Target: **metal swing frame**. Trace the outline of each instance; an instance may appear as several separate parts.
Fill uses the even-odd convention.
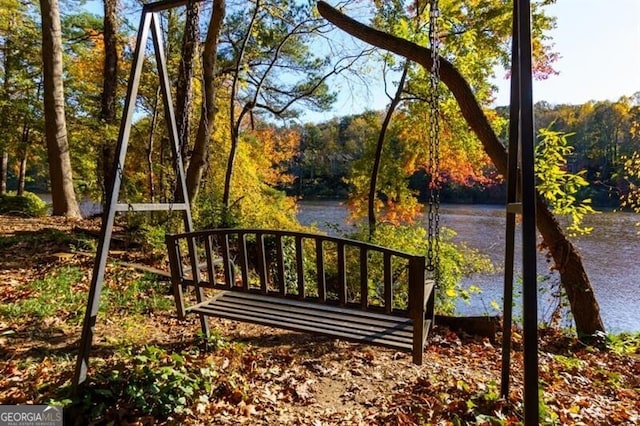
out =
[[[129,212],[178,211],[182,213],[185,231],[193,231],[193,226],[179,141],[167,67],[160,27],[159,13],[175,7],[187,5],[191,0],[165,0],[159,2],[147,4],[143,6],[126,96],[123,115],[121,121],[116,150],[116,161],[114,167],[113,180],[103,214],[100,237],[93,269],[77,359],[72,384],[75,393],[78,386],[86,380],[90,353],[99,306],[111,238],[116,214]],[[119,198],[133,117],[149,33],[152,39],[160,82],[161,91],[176,176],[175,201],[167,203],[120,203]],[[208,330],[208,321],[201,315],[201,323],[203,330]]]
[[[98,311],[112,231],[116,213],[134,211],[179,211],[183,213],[184,227],[187,232],[193,232],[193,227],[171,94],[159,23],[159,12],[200,0],[163,0],[143,7],[118,140],[114,176],[102,222],[101,233],[93,270],[77,360],[72,384],[74,391],[86,380],[90,353]],[[514,0],[513,15],[512,75],[508,156],[506,245],[504,287],[504,321],[501,395],[508,397],[509,381],[514,261],[515,218],[519,213],[522,218],[524,361],[524,389],[525,425],[538,425],[538,395],[536,229],[536,190],[534,170],[534,133],[532,87],[532,69],[530,0]],[[118,202],[136,99],[149,31],[152,36],[169,134],[176,173],[178,202],[161,204],[155,203],[131,204]],[[209,330],[205,316],[200,314],[202,330]]]

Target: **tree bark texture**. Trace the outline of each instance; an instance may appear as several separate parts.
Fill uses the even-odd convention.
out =
[[[19,168],[17,188],[17,196],[23,196],[25,191],[26,176],[27,162],[27,156],[30,143],[30,124],[27,117],[25,115],[23,126],[20,149],[19,150]]]
[[[578,336],[589,336],[604,330],[597,301],[592,286],[584,269],[581,257],[573,244],[567,238],[558,222],[542,198],[538,194],[537,201],[537,226],[544,240],[544,245],[549,251],[555,263],[555,268],[559,271],[562,285],[566,293],[574,319]],[[500,173],[506,176],[507,168],[507,151],[495,133],[466,80],[454,66],[443,58],[440,58],[441,81],[448,87],[458,103],[463,117],[482,143],[485,150]],[[432,65],[431,50],[424,47],[367,26],[352,19],[322,1],[318,1],[318,10],[322,16],[342,30],[359,39],[372,45],[392,52],[422,65],[425,69],[430,70]]]
[[[150,129],[146,152],[148,176],[148,185],[150,196],[151,203],[156,203],[155,178],[153,163],[153,148],[155,139],[156,127],[158,119],[158,109],[161,88],[159,86],[156,92],[152,111]],[[160,159],[162,159],[163,152],[161,148]],[[182,192],[177,190],[177,187],[174,192]]]
[[[103,87],[101,98],[101,105],[100,118],[102,123],[108,127],[117,124],[116,107],[118,60],[117,40],[118,24],[116,15],[117,9],[117,0],[103,0],[104,6],[104,16],[103,20],[104,32],[103,36],[104,42]],[[110,137],[111,132],[104,132],[105,139],[100,143],[101,148],[99,153],[98,164],[101,165],[103,182],[98,182],[103,189],[104,201],[110,192],[110,186],[114,179],[116,139]]]
[[[215,105],[216,91],[215,77],[216,73],[216,61],[218,42],[226,9],[225,0],[213,0],[213,8],[203,51],[203,99],[200,119],[195,142],[187,171],[186,181],[189,200],[193,203],[197,195],[202,177],[208,161],[209,145],[214,123],[216,111]]]
[[[64,90],[63,89],[63,76],[61,30],[58,0],[40,0],[42,19],[42,43],[43,65],[44,96],[45,136],[47,148],[52,199],[53,206],[52,211],[53,216],[65,216],[76,219],[81,217],[73,186],[72,171],[66,127]]]
[[[177,129],[182,159],[186,162],[189,149],[188,141],[190,132],[189,119],[192,108],[192,99],[193,95],[192,85],[194,70],[194,62],[196,57],[200,34],[199,28],[200,6],[201,2],[189,2],[187,5],[187,13],[185,27],[182,40],[181,57],[176,85],[176,113]]]
[[[0,151],[0,195],[5,195],[7,192],[7,188],[8,166],[8,152],[4,149]]]
[[[8,151],[9,147],[7,142],[9,141],[7,129],[9,128],[10,115],[7,110],[11,102],[0,102],[0,137],[2,137],[4,144],[0,148],[0,195],[5,195],[7,192],[7,185],[9,157]],[[12,37],[6,36],[4,42],[4,46],[2,46],[4,51],[3,69],[4,73],[3,78],[3,97],[2,101],[6,101],[10,92],[11,76],[12,72],[11,65]],[[12,31],[14,27],[11,20],[7,28],[8,32]]]

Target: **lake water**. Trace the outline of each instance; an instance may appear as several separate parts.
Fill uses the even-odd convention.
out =
[[[590,235],[572,238],[583,258],[585,268],[596,293],[605,327],[610,332],[631,331],[640,331],[640,235],[636,235],[639,228],[634,226],[640,219],[639,214],[606,212],[589,216],[585,220],[585,225],[595,227]],[[495,274],[470,277],[464,281],[464,285],[476,284],[482,289],[482,294],[474,297],[471,305],[459,304],[458,309],[461,314],[496,314],[490,306],[492,299],[502,305],[503,288],[503,276],[505,220],[504,206],[444,205],[441,209],[441,225],[457,232],[455,239],[479,250],[490,257],[497,267]],[[300,202],[299,221],[304,224],[316,223],[318,227],[334,234],[339,230],[348,230],[346,207],[337,201]],[[538,261],[538,273],[550,277],[543,285],[559,282],[558,273],[549,273],[549,266],[541,252]],[[539,319],[547,319],[552,298],[541,292],[539,307]],[[517,306],[513,316],[521,315]],[[516,260],[518,264],[520,254],[517,247]],[[567,322],[562,325],[572,325]]]

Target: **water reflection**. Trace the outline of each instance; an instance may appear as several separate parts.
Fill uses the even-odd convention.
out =
[[[588,216],[584,225],[595,227],[591,235],[572,238],[583,258],[586,271],[594,287],[605,325],[609,331],[640,331],[640,309],[636,309],[640,302],[639,282],[640,278],[640,237],[636,233],[638,229],[633,225],[640,220],[639,214],[606,212]],[[504,209],[500,206],[447,205],[441,207],[441,224],[458,232],[455,241],[462,241],[486,254],[500,267],[504,263],[505,219]],[[341,230],[348,230],[350,226],[346,224],[347,210],[339,201],[305,202],[300,203],[299,220],[304,224],[316,223],[320,228],[333,233],[336,224]],[[484,291],[470,306],[460,305],[459,310],[466,314],[476,314],[493,313],[490,303],[493,299],[502,304],[502,268],[496,274],[477,276],[465,280],[465,285],[476,284]],[[549,278],[544,284],[558,283],[558,275],[549,271],[549,265],[541,252],[538,258],[538,273]],[[550,309],[548,295],[543,293],[540,297],[541,318]],[[520,264],[520,259],[516,258],[516,269]]]

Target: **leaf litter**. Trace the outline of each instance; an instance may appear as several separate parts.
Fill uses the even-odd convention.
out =
[[[197,319],[178,320],[172,310],[149,312],[133,317],[126,309],[98,318],[89,374],[95,389],[91,401],[96,412],[72,413],[71,420],[97,424],[306,424],[311,425],[522,424],[522,343],[520,334],[514,333],[509,399],[500,398],[501,348],[488,340],[455,333],[437,326],[431,336],[422,367],[411,364],[410,354],[327,338],[216,319],[211,322],[218,342],[203,350]],[[539,356],[541,422],[545,424],[640,424],[640,354],[636,353],[619,354],[611,350],[585,346],[559,329],[540,329]],[[64,392],[71,380],[80,331],[79,324],[67,321],[63,305],[55,315],[38,320],[0,315],[0,404],[70,403]],[[36,297],[29,284],[64,266],[75,266],[85,273],[76,291],[86,291],[93,261],[87,256],[53,256],[63,249],[59,241],[39,240],[38,244],[26,244],[26,238],[52,229],[72,235],[78,228],[99,229],[98,221],[72,222],[57,218],[26,219],[1,216],[0,237],[14,244],[0,246],[0,304],[5,305]],[[142,411],[122,394],[113,400],[114,373],[129,379],[135,363],[133,355],[150,346],[160,349],[159,363],[171,363],[173,354],[181,360],[174,369],[204,378],[200,394],[176,412],[160,415]],[[128,260],[144,260],[143,253],[123,252]],[[117,265],[110,265],[107,280],[122,273]],[[109,405],[100,407],[100,395],[110,395]],[[120,280],[106,285],[127,285]],[[160,374],[152,369],[147,374]]]

